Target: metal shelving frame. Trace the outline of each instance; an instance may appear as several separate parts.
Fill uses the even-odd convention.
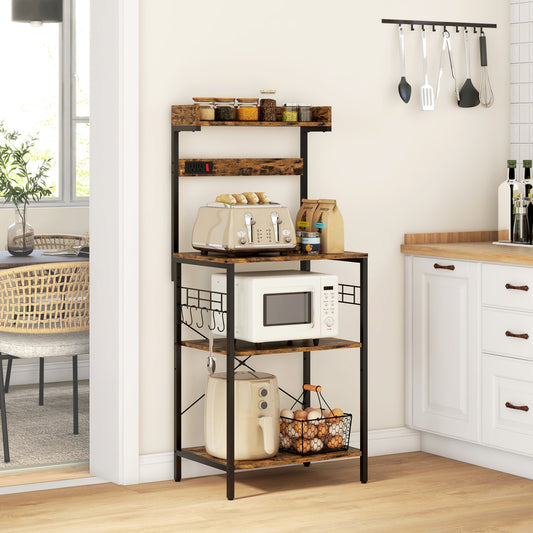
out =
[[[234,410],[235,338],[234,334],[235,316],[235,263],[218,263],[199,258],[175,257],[179,252],[179,135],[183,132],[199,132],[203,126],[195,125],[172,126],[171,148],[172,152],[172,188],[171,193],[172,215],[172,277],[174,287],[174,480],[180,482],[182,476],[181,459],[186,458],[221,470],[226,472],[227,499],[233,500],[235,496],[235,467],[234,442],[235,421]],[[227,279],[226,349],[227,353],[227,411],[226,416],[227,458],[224,463],[182,448],[182,329],[181,317],[182,295],[182,268],[184,264],[224,269],[226,273]],[[363,257],[333,259],[347,262],[358,263],[360,272],[359,293],[360,316],[359,321],[360,367],[360,481],[365,484],[368,479],[368,360],[367,323],[368,299],[367,291],[368,277],[368,262],[366,254],[359,254]],[[300,132],[300,156],[303,160],[303,168],[300,177],[300,200],[308,197],[308,134],[312,132],[331,132],[331,126],[299,126]],[[310,351],[303,351],[303,383],[311,383],[311,362]],[[300,271],[310,271],[311,260],[295,259],[300,261]],[[310,392],[304,394],[304,406],[309,406]],[[305,462],[304,466],[309,466],[311,462]],[[355,303],[353,300],[344,303]]]

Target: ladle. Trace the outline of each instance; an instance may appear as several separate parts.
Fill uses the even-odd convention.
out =
[[[459,92],[459,98],[458,106],[465,108],[474,107],[480,104],[479,92],[472,83],[470,72],[470,59],[469,40],[468,31],[465,27],[464,34],[465,48],[466,62],[467,78]]]
[[[399,25],[400,56],[401,58],[401,71],[402,75],[398,86],[398,90],[401,98],[405,103],[409,102],[411,95],[411,88],[410,84],[406,81],[405,52],[405,47],[403,29],[401,25]]]

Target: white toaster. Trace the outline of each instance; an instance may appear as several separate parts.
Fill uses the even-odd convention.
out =
[[[216,202],[200,207],[193,230],[192,241],[193,248],[201,250],[225,252],[229,253],[238,252],[286,250],[294,249],[296,245],[295,231],[293,222],[288,208],[275,203],[248,205],[230,205]]]
[[[248,460],[268,458],[277,454],[279,447],[279,393],[277,379],[274,375],[258,372],[235,372],[235,460]],[[226,459],[226,373],[216,373],[208,377],[206,394],[204,423],[206,450],[209,454],[215,457]]]

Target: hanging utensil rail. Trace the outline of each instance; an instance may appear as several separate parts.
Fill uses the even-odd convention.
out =
[[[389,24],[410,25],[413,32],[415,25],[425,27],[425,26],[432,27],[432,31],[436,31],[436,26],[443,26],[446,31],[447,26],[456,28],[457,34],[460,28],[473,28],[475,33],[477,33],[477,28],[481,29],[486,28],[497,28],[496,24],[483,23],[461,22],[431,21],[403,19],[382,19],[381,23]]]

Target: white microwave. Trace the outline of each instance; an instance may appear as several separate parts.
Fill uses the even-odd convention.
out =
[[[334,275],[293,270],[283,271],[244,272],[235,274],[235,338],[255,343],[304,339],[316,339],[338,335],[338,278]],[[211,280],[212,290],[226,294],[226,274],[213,274]]]

